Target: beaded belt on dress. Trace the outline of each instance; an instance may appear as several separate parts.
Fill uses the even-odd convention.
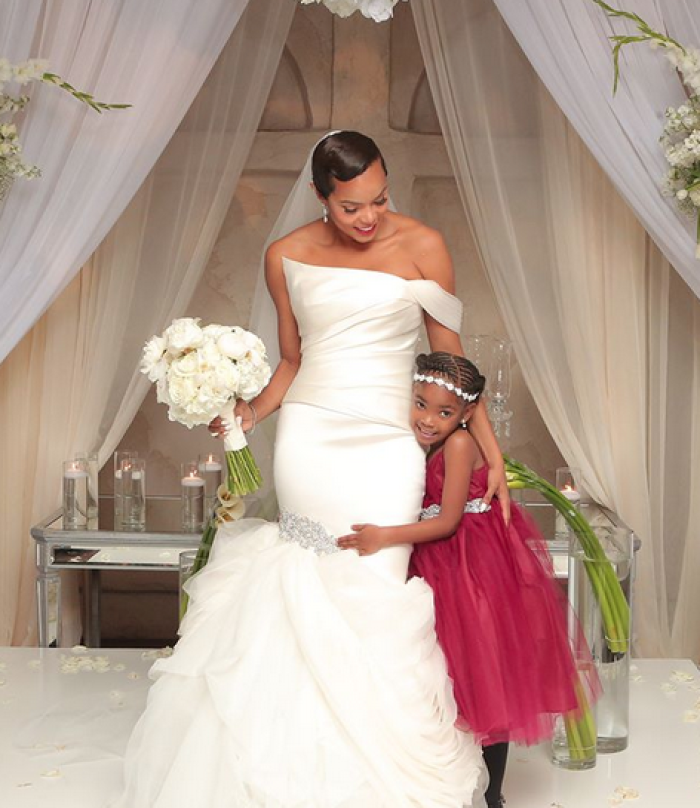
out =
[[[462,512],[471,514],[478,513],[484,513],[491,510],[491,505],[484,503],[482,498],[477,498],[467,501]],[[419,520],[424,520],[436,517],[441,513],[441,506],[437,504],[433,504],[428,507],[421,510]]]
[[[341,551],[336,542],[336,537],[329,533],[322,524],[306,517],[283,509],[280,511],[279,520],[280,537],[286,541],[293,542],[304,548],[312,549],[318,555],[326,555]]]

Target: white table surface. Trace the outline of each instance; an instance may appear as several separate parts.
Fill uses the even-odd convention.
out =
[[[150,682],[147,675],[154,653],[135,649],[90,649],[75,655],[68,649],[0,648],[0,808],[101,808],[121,786],[121,756],[131,729],[143,708]],[[700,673],[689,660],[636,660],[632,673],[630,746],[624,752],[599,756],[596,768],[581,773],[556,769],[549,761],[547,746],[511,749],[505,787],[508,808],[607,808],[617,804],[634,808],[700,808]],[[71,705],[84,704],[88,694],[96,703],[96,725],[108,716],[104,731],[90,732],[92,746],[86,746],[84,737],[71,731]],[[615,790],[619,787],[634,789],[640,795],[635,799],[616,802]],[[38,729],[31,723],[34,715],[54,715]],[[74,673],[67,672],[81,661],[83,668]]]

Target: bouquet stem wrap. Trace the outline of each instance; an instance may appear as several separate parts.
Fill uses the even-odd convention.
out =
[[[221,417],[227,421],[229,431],[224,440],[224,445],[228,476],[227,478],[229,491],[236,496],[243,496],[257,490],[262,485],[262,479],[260,471],[248,446],[246,438],[240,424],[240,420],[234,416],[235,401],[231,401],[222,411]]]

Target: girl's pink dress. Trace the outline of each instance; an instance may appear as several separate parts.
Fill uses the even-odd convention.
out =
[[[511,741],[530,745],[551,736],[554,714],[568,712],[578,707],[575,687],[577,672],[567,635],[568,602],[553,577],[552,564],[545,543],[534,522],[513,504],[511,525],[506,527],[497,501],[485,513],[465,512],[454,537],[415,545],[411,562],[411,574],[423,578],[434,591],[437,636],[446,656],[461,720],[483,745]],[[441,504],[444,476],[444,456],[441,450],[428,460],[424,509]],[[487,489],[488,466],[484,466],[472,474],[469,501],[483,497]],[[588,682],[589,698],[600,689],[594,672],[594,682]],[[577,656],[586,656],[585,640],[578,638]]]

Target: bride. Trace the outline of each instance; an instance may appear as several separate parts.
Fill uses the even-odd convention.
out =
[[[410,548],[400,545],[360,559],[355,551],[339,551],[333,537],[347,533],[352,520],[388,525],[417,520],[424,486],[424,457],[407,424],[414,349],[424,320],[432,349],[460,353],[461,304],[453,295],[453,270],[444,243],[436,231],[389,209],[386,165],[374,142],[360,133],[343,131],[327,135],[311,154],[312,193],[309,173],[303,174],[282,215],[287,230],[310,199],[323,205],[323,218],[301,226],[271,244],[265,255],[265,275],[272,302],[259,305],[258,334],[269,319],[277,322],[280,362],[268,387],[251,403],[238,402],[237,412],[247,430],[279,408],[274,468],[280,522],[245,519],[219,531],[209,565],[189,583],[190,606],[173,656],[155,663],[148,703],[129,744],[121,808],[456,808],[474,805],[483,783],[481,753],[471,737],[453,727],[456,713],[444,660],[434,635],[432,593],[421,579],[406,580]],[[508,506],[500,454],[484,411],[475,420],[475,434],[494,467],[492,483]],[[218,420],[209,428],[220,434],[227,426]]]

